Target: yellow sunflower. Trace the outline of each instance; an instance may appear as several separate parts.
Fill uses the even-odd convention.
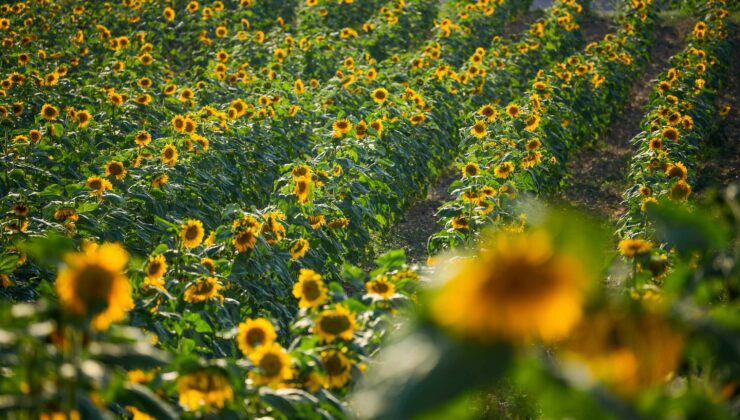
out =
[[[340,137],[348,133],[352,128],[351,122],[345,119],[341,119],[334,122],[332,126],[333,130],[333,137]]]
[[[280,385],[283,381],[290,380],[293,376],[293,371],[291,367],[292,362],[292,358],[280,344],[276,343],[270,343],[272,344],[260,346],[250,354],[250,358],[257,368],[258,372],[251,372],[250,377],[258,384],[262,385],[275,386]]]
[[[494,170],[494,175],[498,178],[506,178],[512,173],[514,169],[514,165],[510,162],[505,162],[497,166]]]
[[[222,287],[216,278],[212,277],[204,277],[194,282],[185,290],[183,298],[187,303],[198,303],[208,301],[212,299],[218,299],[223,303],[223,296],[221,296],[220,291]]]
[[[548,341],[563,338],[581,318],[581,307],[585,297],[585,288],[590,279],[585,273],[584,267],[577,257],[557,250],[553,245],[550,236],[544,231],[537,230],[522,234],[501,233],[485,244],[479,254],[474,258],[450,260],[447,280],[437,293],[432,303],[432,316],[436,322],[457,334],[483,341],[505,339],[517,342],[531,338],[538,338]]]
[[[299,203],[304,204],[308,201],[311,189],[311,178],[307,177],[302,177],[295,179],[294,195],[297,197]]]
[[[462,175],[467,178],[478,176],[480,173],[480,168],[478,164],[472,162],[465,165],[462,170]]]
[[[480,139],[481,138],[485,137],[487,134],[487,129],[485,123],[482,121],[478,121],[471,127],[470,132],[473,136]]]
[[[328,298],[328,290],[323,281],[321,275],[310,269],[301,269],[297,283],[293,286],[293,295],[299,299],[299,308],[317,308],[326,302]]]
[[[93,244],[86,245],[81,252],[68,253],[64,258],[65,266],[58,274],[55,286],[62,307],[67,311],[77,316],[91,318],[93,327],[99,330],[106,330],[112,322],[122,320],[127,312],[134,308],[129,280],[124,271],[128,261],[128,255],[121,245],[116,243],[106,243],[101,245]]]
[[[86,184],[87,187],[92,189],[90,194],[95,195],[99,197],[102,196],[105,191],[112,189],[112,184],[106,179],[96,176],[92,176],[87,179]]]
[[[679,367],[684,346],[684,339],[663,316],[656,313],[630,314],[613,309],[603,310],[585,317],[559,352],[561,358],[568,363],[576,362],[585,367],[592,378],[599,380],[619,395],[626,398],[634,397],[642,390],[666,383],[668,377]]]
[[[379,104],[383,104],[388,98],[388,91],[384,88],[377,88],[379,89],[375,89],[372,93],[372,97],[373,101]]]
[[[366,283],[366,287],[369,295],[378,296],[386,300],[393,296],[395,293],[395,285],[391,282],[389,280],[387,276],[379,276],[374,280]]]
[[[157,280],[162,278],[165,274],[168,268],[165,256],[163,255],[155,255],[149,257],[145,270],[146,277],[149,279]]]
[[[187,411],[197,411],[204,407],[206,411],[210,411],[213,407],[221,409],[229,402],[233,400],[234,394],[230,381],[226,374],[220,370],[216,369],[205,369],[203,370],[179,376],[177,383],[177,388],[179,395],[179,404]]]
[[[144,147],[148,145],[151,141],[151,136],[148,132],[144,131],[139,131],[141,132],[137,133],[134,139],[136,143],[139,147]]]
[[[349,381],[352,363],[341,351],[332,350],[323,352],[320,356],[326,372],[326,385],[331,388],[341,388]]]
[[[350,310],[341,305],[337,305],[334,309],[329,309],[322,312],[315,320],[314,333],[318,334],[321,339],[326,342],[332,342],[337,339],[352,340],[353,333],[356,326],[355,316]]]
[[[122,162],[118,161],[111,161],[106,164],[105,168],[105,172],[106,176],[113,176],[117,180],[122,180],[126,177],[127,172]]]
[[[515,118],[520,114],[521,110],[521,109],[518,105],[514,104],[511,104],[506,107],[506,112],[511,118]]]
[[[646,240],[638,238],[628,238],[620,241],[618,245],[619,250],[620,254],[624,256],[631,257],[648,253],[652,248],[652,243]]]
[[[309,248],[309,243],[306,239],[300,238],[293,243],[290,249],[291,257],[293,260],[297,260],[301,258],[308,252]]]
[[[278,338],[274,327],[269,320],[261,317],[256,319],[248,319],[238,325],[237,345],[244,355],[248,355],[260,346],[269,346]]]
[[[252,227],[243,230],[237,233],[233,237],[232,242],[237,252],[245,252],[255,246],[259,235],[259,231],[257,227]]]
[[[201,221],[194,219],[189,219],[181,226],[180,233],[180,237],[185,247],[189,249],[192,249],[200,245],[203,239],[205,232]]]
[[[57,108],[49,104],[44,104],[42,107],[40,114],[42,117],[48,121],[53,121],[57,119],[59,115],[59,112]]]
[[[168,144],[162,148],[161,152],[162,162],[166,165],[172,167],[176,165],[178,159],[178,155],[177,148],[172,144]]]

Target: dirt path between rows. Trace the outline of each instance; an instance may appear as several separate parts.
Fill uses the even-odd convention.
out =
[[[654,40],[650,53],[650,59],[639,80],[635,82],[627,106],[612,124],[610,129],[602,138],[592,145],[586,147],[572,158],[568,166],[571,177],[567,181],[566,186],[555,200],[584,210],[596,216],[615,221],[624,211],[622,204],[622,194],[626,185],[626,177],[629,167],[629,160],[633,153],[633,148],[629,141],[641,131],[640,124],[653,84],[659,75],[667,69],[669,58],[680,51],[684,45],[683,41],[691,28],[691,22],[684,20],[675,20],[656,27]]]

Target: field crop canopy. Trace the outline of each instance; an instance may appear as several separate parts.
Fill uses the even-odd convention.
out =
[[[0,3],[0,417],[12,419],[237,419],[740,418],[740,144],[738,124],[740,8],[731,0],[19,0]]]

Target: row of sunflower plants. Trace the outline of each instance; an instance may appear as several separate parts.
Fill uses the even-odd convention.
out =
[[[438,212],[439,222],[445,228],[431,237],[428,244],[430,256],[447,248],[472,245],[484,227],[495,224],[511,230],[521,229],[526,220],[519,208],[518,196],[524,193],[543,194],[557,189],[566,176],[565,165],[573,151],[606,130],[628,96],[631,86],[646,59],[655,17],[650,2],[621,2],[626,11],[617,17],[618,30],[605,36],[603,40],[588,44],[583,52],[575,54],[546,70],[540,70],[526,93],[505,105],[488,105],[489,111],[472,115],[472,126],[466,128],[463,153],[459,159],[462,177],[449,187],[454,198],[443,205]]]
[[[647,215],[650,206],[665,199],[675,202],[689,202],[696,179],[696,167],[702,150],[712,135],[718,131],[718,119],[729,115],[730,105],[718,105],[718,96],[732,56],[732,44],[728,37],[728,11],[724,2],[713,1],[696,8],[696,15],[701,17],[694,27],[686,48],[670,59],[671,68],[661,75],[653,87],[647,112],[641,123],[643,131],[631,140],[636,150],[631,160],[628,178],[631,185],[624,194],[627,211],[620,218],[617,234],[622,240],[619,245],[620,253],[632,261],[634,278],[640,273],[646,273],[649,283],[659,282],[667,270],[671,253],[664,243],[654,247],[653,239],[657,227],[650,224],[650,219]]]

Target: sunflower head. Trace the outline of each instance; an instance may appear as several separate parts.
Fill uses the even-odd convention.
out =
[[[205,232],[201,221],[194,219],[190,219],[180,226],[180,238],[187,249],[192,249],[200,245],[203,239]]]
[[[341,388],[349,381],[352,367],[351,361],[340,351],[331,350],[329,351],[322,352],[321,357],[326,373],[326,385],[331,388]]]
[[[229,402],[233,400],[234,394],[230,381],[226,373],[220,369],[212,368],[209,368],[182,375],[180,375],[177,381],[177,388],[179,396],[179,404],[187,411],[197,411],[203,409],[208,411],[215,407],[221,409]]]
[[[341,305],[337,305],[334,309],[330,309],[323,311],[315,320],[314,331],[324,342],[332,342],[337,339],[352,340],[353,333],[356,326],[355,316],[350,310]]]
[[[629,239],[624,239],[619,242],[618,246],[620,254],[627,257],[634,257],[638,255],[642,255],[650,252],[652,248],[652,243],[646,240],[638,238],[627,238]]]
[[[248,355],[260,346],[272,344],[277,338],[277,334],[273,326],[270,321],[264,318],[258,318],[256,319],[248,319],[244,322],[238,325],[238,329],[237,344],[244,355]]]
[[[301,269],[297,283],[293,286],[293,295],[299,299],[299,308],[318,308],[328,300],[328,290],[323,281],[321,275],[310,269]]]
[[[292,358],[280,344],[276,343],[272,343],[258,347],[255,351],[250,354],[250,358],[258,370],[250,373],[250,377],[258,384],[272,386],[280,385],[284,381],[293,378],[293,371],[291,367],[292,362]]]
[[[462,172],[463,176],[467,178],[478,176],[480,173],[480,168],[478,164],[471,162],[470,162],[463,167]]]
[[[372,281],[366,283],[366,287],[369,295],[376,296],[380,297],[386,300],[393,296],[395,293],[395,285],[389,280],[387,276],[380,276]]]
[[[66,254],[65,259],[66,266],[59,272],[55,285],[62,307],[71,314],[92,320],[92,324],[96,329],[105,330],[111,323],[123,319],[126,313],[134,307],[129,280],[124,271],[128,261],[128,255],[121,245],[116,243],[106,243],[101,245],[93,244],[86,245],[81,252]]]
[[[439,289],[432,302],[432,316],[435,321],[456,334],[481,341],[509,340],[515,342],[535,338],[547,341],[564,337],[580,319],[585,286],[588,279],[585,268],[575,255],[556,250],[548,233],[541,230],[534,230],[527,233],[501,233],[485,243],[475,257],[450,260],[447,280]]]

